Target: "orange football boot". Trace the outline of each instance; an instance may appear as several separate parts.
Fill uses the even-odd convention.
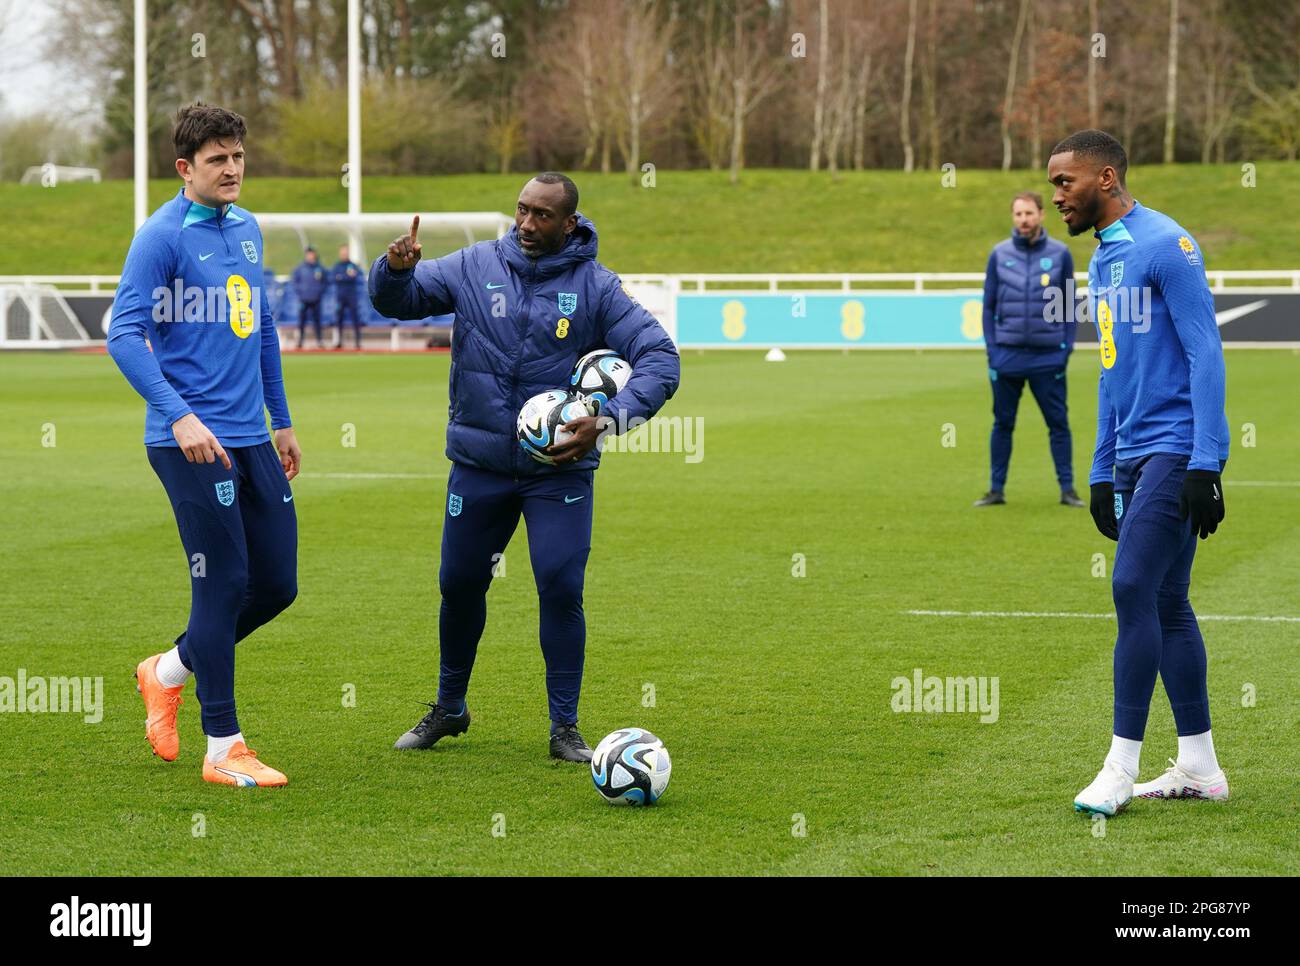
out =
[[[259,761],[255,752],[250,749],[242,742],[236,742],[229,750],[227,758],[221,762],[213,764],[205,755],[203,767],[203,777],[206,781],[244,787],[277,787],[287,785],[287,779],[285,775]]]
[[[147,713],[146,734],[154,753],[165,761],[173,761],[178,757],[179,741],[176,725],[178,706],[184,702],[181,696],[182,686],[164,687],[157,675],[157,666],[162,654],[144,659],[137,667],[135,674],[137,681],[137,691],[142,694]]]

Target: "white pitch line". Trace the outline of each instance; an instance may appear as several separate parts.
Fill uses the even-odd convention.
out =
[[[305,478],[317,479],[321,478],[330,479],[397,479],[410,480],[441,479],[445,476],[434,474],[399,473],[324,473],[315,472],[300,474]]]
[[[903,612],[915,616],[994,618],[1053,618],[1098,619],[1115,620],[1115,615],[1110,613],[1048,612],[925,610],[912,609]],[[1214,615],[1196,614],[1197,619],[1203,621],[1235,621],[1300,623],[1300,617],[1294,616],[1226,615]]]

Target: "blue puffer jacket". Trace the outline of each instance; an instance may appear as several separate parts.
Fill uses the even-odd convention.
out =
[[[519,247],[515,228],[502,238],[470,246],[433,261],[420,261],[413,270],[391,271],[383,254],[373,263],[369,276],[369,293],[376,311],[391,319],[415,319],[454,312],[446,456],[455,462],[518,477],[596,468],[600,459],[597,451],[560,468],[537,462],[523,452],[516,438],[517,416],[527,398],[550,389],[567,388],[576,359],[591,350],[608,347],[626,357],[635,371],[626,386],[602,410],[624,428],[632,418],[649,419],[673,395],[681,375],[676,347],[658,321],[626,293],[617,275],[597,262],[597,235],[594,225],[582,215],[561,251],[532,260]]]
[[[337,262],[330,271],[330,280],[334,290],[336,301],[354,303],[360,301],[366,290],[366,281],[361,267],[351,260]]]
[[[983,327],[990,368],[1011,375],[1021,375],[1036,371],[1064,367],[1073,348],[1077,327],[1072,321],[1051,323],[1045,319],[1049,291],[1070,292],[1065,283],[1073,277],[1073,257],[1065,244],[1048,237],[1043,229],[1032,244],[1013,229],[1011,236],[994,247],[987,264],[983,299]],[[1065,320],[1074,319],[1067,303],[1062,302],[1066,307]]]
[[[317,302],[321,299],[327,284],[326,269],[318,262],[314,265],[304,261],[292,270],[291,283],[295,293],[300,302]]]

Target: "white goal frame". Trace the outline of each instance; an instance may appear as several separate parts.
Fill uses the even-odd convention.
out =
[[[0,349],[63,349],[88,347],[95,344],[59,290],[52,285],[32,284],[0,285]],[[15,336],[11,316],[13,310],[20,304],[28,314],[30,321],[26,336]],[[47,315],[46,309],[53,307],[52,315]]]

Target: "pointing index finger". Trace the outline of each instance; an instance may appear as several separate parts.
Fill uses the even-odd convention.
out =
[[[410,234],[412,241],[416,241],[420,218],[418,214],[413,217]]]

